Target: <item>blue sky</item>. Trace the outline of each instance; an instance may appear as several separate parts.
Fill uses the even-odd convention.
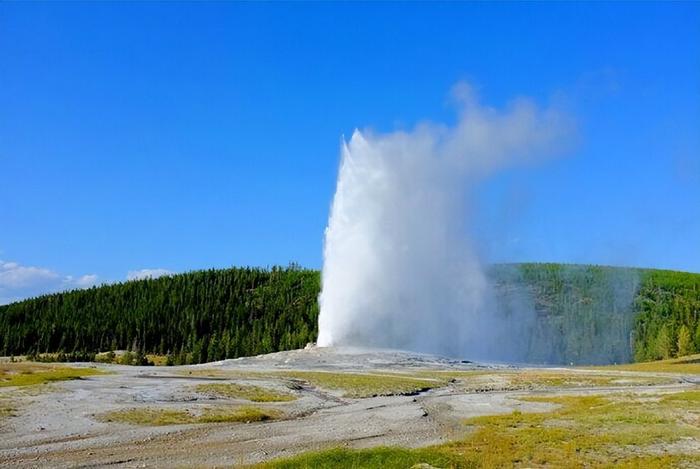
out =
[[[529,96],[543,105],[554,102],[576,118],[579,138],[568,154],[544,164],[500,173],[481,186],[473,224],[476,238],[489,261],[559,261],[659,267],[700,272],[700,3],[496,3],[441,4],[311,3],[4,3],[0,3],[0,301],[86,284],[122,280],[144,269],[186,270],[237,265],[298,264],[321,267],[322,237],[335,184],[340,139],[357,127],[388,131],[410,127],[423,120],[452,123],[456,116],[447,96],[455,82],[466,80],[478,89],[483,103],[500,108],[517,96]]]

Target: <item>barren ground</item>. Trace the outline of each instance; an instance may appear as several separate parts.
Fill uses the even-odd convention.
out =
[[[522,399],[537,396],[601,395],[606,396],[642,395],[657,396],[695,389],[697,375],[616,370],[518,368],[480,365],[400,352],[315,348],[193,366],[171,367],[137,367],[75,363],[74,367],[97,367],[108,374],[46,384],[17,387],[0,387],[0,403],[12,408],[8,415],[0,415],[0,467],[137,467],[232,466],[250,464],[331,447],[365,448],[379,446],[421,447],[459,439],[472,430],[463,419],[484,415],[553,411],[557,404]],[[205,384],[232,384],[259,388],[296,399],[256,402],[239,397],[208,392]],[[269,411],[278,417],[261,421],[194,422],[197,416],[236,409],[243,406]],[[188,417],[185,423],[168,424],[164,421],[130,423],[120,417],[126,413],[138,415],[145,410],[157,414],[171,410]],[[700,442],[694,437],[683,439],[681,452],[700,453]],[[679,443],[672,441],[658,451],[675,451]],[[688,420],[697,424],[696,414]]]

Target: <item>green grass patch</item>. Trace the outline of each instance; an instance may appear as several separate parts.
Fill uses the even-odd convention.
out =
[[[259,386],[238,384],[234,383],[218,383],[214,384],[203,384],[199,385],[195,388],[197,392],[226,398],[243,399],[255,402],[282,402],[291,401],[297,399],[294,395],[264,388]]]
[[[392,447],[380,447],[369,449],[356,450],[350,449],[336,449],[307,453],[292,458],[264,463],[252,467],[264,469],[351,469],[368,468],[401,469],[432,467],[450,469],[465,469],[513,467],[521,468],[532,467],[582,467],[567,461],[560,464],[547,462],[533,466],[519,460],[503,465],[497,464],[468,455],[453,453],[431,448],[414,450]],[[667,469],[673,467],[694,467],[700,461],[700,457],[693,455],[644,455],[609,462],[599,461],[585,467],[636,469]]]
[[[637,371],[644,372],[666,373],[685,374],[700,374],[700,354],[697,354],[678,358],[648,362],[644,362],[621,365],[611,365],[603,367],[595,367],[596,369],[609,370]]]
[[[102,415],[99,419],[106,422],[118,422],[136,425],[158,426],[163,425],[170,425],[194,423],[195,416],[184,410],[158,409],[149,408],[139,409],[134,408],[110,412]]]
[[[15,386],[27,386],[67,380],[80,379],[84,377],[105,374],[105,372],[95,368],[80,368],[48,365],[26,362],[19,363],[6,363],[0,364],[0,387]]]
[[[392,374],[372,374],[296,371],[280,372],[283,376],[291,377],[305,381],[320,388],[343,391],[344,397],[359,398],[390,395],[407,395],[430,389],[444,386],[447,381],[429,378],[416,378]]]
[[[700,405],[700,391],[688,391],[681,393],[676,393],[667,395],[662,398],[663,401],[672,403],[679,402],[684,402],[689,404],[693,404]]]
[[[460,441],[422,449],[380,448],[358,450],[348,449],[335,449],[310,453],[262,464],[262,468],[345,468],[368,467],[407,468],[419,463],[426,463],[438,467],[463,468],[528,467],[638,467],[660,468],[682,466],[695,467],[700,463],[700,454],[662,454],[657,450],[646,450],[650,445],[675,442],[683,438],[700,439],[700,428],[697,418],[700,413],[700,394],[697,390],[671,395],[654,396],[644,395],[621,395],[616,397],[588,396],[533,397],[524,400],[556,404],[557,408],[551,412],[533,413],[513,412],[509,414],[477,417],[465,420],[465,424],[474,427],[474,431]]]
[[[393,447],[380,447],[366,450],[355,450],[338,448],[322,451],[305,453],[292,458],[265,463],[255,466],[259,468],[290,469],[302,468],[306,469],[379,468],[398,468],[407,469],[419,464],[425,463],[438,468],[467,467],[459,463],[455,456],[441,450],[429,448],[425,449],[409,449]]]
[[[214,423],[235,422],[258,422],[280,418],[282,413],[275,409],[267,409],[250,406],[240,406],[226,409],[212,408],[204,409],[200,414],[187,410],[156,408],[137,408],[125,409],[106,413],[100,416],[99,420],[106,422],[117,422],[135,425],[155,426],[172,425]]]
[[[210,423],[233,422],[258,422],[277,419],[281,417],[282,413],[278,410],[248,406],[244,406],[229,410],[208,410],[198,417],[197,423]]]

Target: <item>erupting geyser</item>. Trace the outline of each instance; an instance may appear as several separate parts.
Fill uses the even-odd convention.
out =
[[[318,341],[319,346],[340,345],[383,347],[464,356],[482,347],[498,325],[490,322],[487,283],[478,254],[469,238],[468,203],[476,184],[495,171],[548,155],[559,148],[570,128],[568,119],[554,109],[539,109],[529,100],[517,99],[503,112],[480,105],[468,85],[459,84],[454,94],[459,105],[459,119],[453,127],[424,122],[412,130],[383,134],[355,131],[349,142],[343,142],[341,163],[325,239]]]

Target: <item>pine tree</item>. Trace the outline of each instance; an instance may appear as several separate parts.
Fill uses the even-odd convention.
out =
[[[689,355],[694,352],[690,332],[687,326],[683,325],[679,330],[678,334],[677,347],[677,356],[681,357]]]
[[[673,342],[671,337],[668,331],[668,327],[665,325],[660,329],[656,339],[656,358],[664,359],[668,359],[672,357],[673,351]]]

